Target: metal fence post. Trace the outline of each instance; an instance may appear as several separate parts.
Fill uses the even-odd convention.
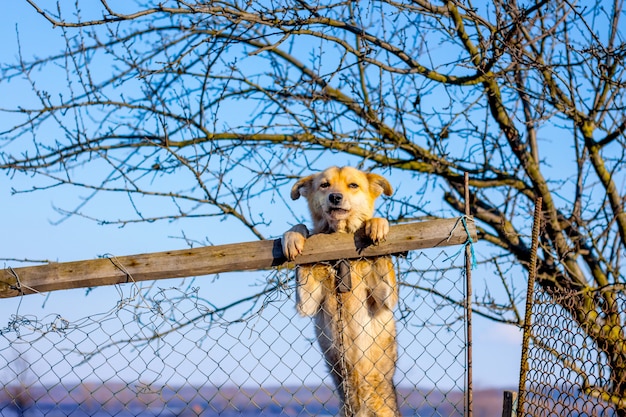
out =
[[[472,363],[472,288],[471,273],[472,263],[471,244],[465,245],[465,265],[466,287],[466,303],[465,307],[466,315],[466,341],[467,345],[466,354],[466,363],[467,367],[466,374],[467,379],[466,398],[466,409],[465,413],[466,417],[473,417],[473,386]],[[464,177],[464,189],[465,211],[465,216],[468,217],[471,215],[470,206],[469,180],[468,174],[466,171]]]
[[[533,222],[530,264],[528,265],[529,272],[523,334],[519,384],[518,390],[519,394],[518,398],[517,417],[523,417],[523,411],[524,407],[526,378],[528,371],[528,353],[529,341],[531,333],[532,310],[534,299],[534,288],[536,277],[537,254],[539,235],[541,224],[542,198],[538,197],[535,202],[534,223]]]

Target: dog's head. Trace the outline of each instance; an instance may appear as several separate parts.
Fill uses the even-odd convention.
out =
[[[389,182],[382,176],[371,173],[366,173],[351,167],[331,167],[320,173],[305,177],[296,182],[291,191],[291,196],[294,201],[301,196],[307,198],[314,226],[313,233],[322,233],[341,232],[354,233],[362,226],[365,221],[373,217],[375,199],[383,193],[388,196],[392,194],[393,190]]]

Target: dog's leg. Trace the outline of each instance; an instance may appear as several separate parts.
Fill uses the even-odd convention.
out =
[[[377,318],[372,318],[372,325],[362,331],[369,333],[370,338],[362,348],[362,355],[355,364],[354,375],[352,379],[358,393],[359,401],[357,416],[382,417],[400,417],[397,399],[397,395],[393,379],[396,367],[397,351],[395,336],[395,323],[391,311],[381,310]]]
[[[350,405],[356,416],[378,417],[383,416],[400,416],[397,401],[397,396],[393,380],[397,357],[396,332],[393,311],[398,299],[397,289],[393,264],[387,256],[374,259],[366,259],[352,262],[356,282],[351,293],[350,302],[345,304],[347,308],[343,316],[349,319],[346,323],[348,331],[345,335],[348,348],[348,363],[351,364],[350,391],[356,395],[352,400]]]
[[[296,292],[296,308],[300,315],[305,316],[314,316],[319,310],[325,299],[326,294],[328,290],[325,286],[327,280],[330,273],[330,267],[322,265],[313,266],[307,265],[302,265],[297,267],[296,274],[297,287]]]
[[[374,244],[379,244],[385,240],[389,232],[389,223],[387,219],[381,218],[372,218],[365,221],[364,225],[364,229],[365,235],[371,239]]]
[[[384,306],[390,310],[394,309],[398,301],[398,291],[395,273],[392,261],[387,257],[380,257],[372,261],[371,270],[366,276],[366,281],[370,291],[370,296],[373,300],[373,304],[375,308]]]
[[[397,304],[398,298],[398,291],[394,267],[390,257],[380,257],[371,259],[363,260],[351,263],[353,274],[359,277],[365,285],[366,291],[364,295],[369,311],[370,316],[375,316],[380,309],[393,310]]]
[[[366,401],[366,405],[357,416],[393,417],[400,417],[401,415],[399,409],[394,385],[385,380],[381,381],[368,376],[364,383],[367,384],[378,384],[372,387],[373,393],[372,391]]]
[[[323,291],[322,280],[326,278],[327,272],[319,267],[307,265],[302,265],[297,267],[296,274],[297,287],[296,292],[296,306],[299,313],[304,316],[312,316],[317,313],[323,300],[324,293]],[[302,253],[306,239],[310,235],[306,225],[299,224],[294,226],[283,235],[282,242],[283,253],[287,259],[292,260]]]
[[[297,256],[302,253],[306,239],[308,238],[309,234],[307,227],[303,224],[299,224],[294,226],[286,232],[283,235],[281,242],[284,256],[289,260],[293,260]]]

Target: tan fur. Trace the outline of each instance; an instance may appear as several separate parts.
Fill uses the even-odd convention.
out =
[[[296,273],[297,285],[297,311],[304,316],[315,316],[317,337],[342,400],[342,414],[347,417],[400,416],[393,379],[397,355],[395,322],[392,311],[398,300],[396,280],[390,257],[379,257],[374,259],[350,260],[351,280],[350,291],[338,293],[335,267],[325,264],[299,266]],[[380,175],[363,172],[350,167],[331,167],[324,171],[301,179],[292,187],[291,196],[294,200],[302,196],[307,199],[314,226],[312,233],[354,233],[360,230],[375,244],[384,240],[389,230],[388,220],[373,217],[375,199],[382,194],[391,195],[393,190],[388,181]],[[283,252],[288,259],[293,259],[302,252],[309,230],[300,223],[285,233],[282,240]]]

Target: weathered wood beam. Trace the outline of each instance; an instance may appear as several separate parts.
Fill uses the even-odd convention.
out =
[[[179,277],[198,276],[227,272],[251,270],[261,270],[334,260],[393,254],[413,250],[462,244],[467,241],[469,231],[473,241],[477,240],[476,229],[472,220],[467,221],[467,232],[460,219],[444,219],[397,225],[392,226],[386,241],[376,246],[370,245],[360,236],[340,233],[323,235],[314,235],[307,240],[303,253],[291,264],[283,257],[280,239],[241,243],[135,255],[41,265],[0,270],[0,298],[14,297],[19,295],[67,289],[99,286]]]

